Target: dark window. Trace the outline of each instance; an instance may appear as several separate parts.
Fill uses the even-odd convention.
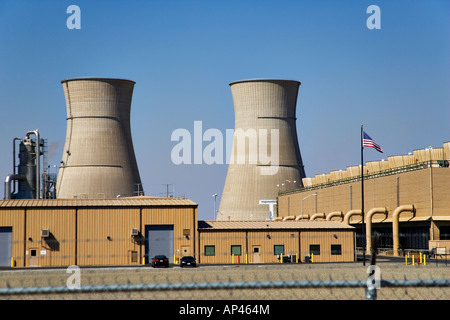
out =
[[[241,245],[232,245],[231,248],[231,254],[234,255],[241,255]]]
[[[278,255],[283,254],[284,256],[284,245],[274,245],[274,255]]]
[[[215,256],[215,246],[211,245],[205,245],[204,248],[205,256]]]
[[[340,244],[336,244],[338,245],[331,245],[331,255],[341,255],[342,253],[342,249]]]
[[[319,255],[320,255],[320,245],[310,245],[310,254]]]

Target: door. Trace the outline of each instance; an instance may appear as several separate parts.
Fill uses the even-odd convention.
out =
[[[151,264],[151,258],[157,255],[165,255],[169,260],[169,262],[173,263],[174,247],[174,229],[173,225],[145,225],[146,240],[145,244],[146,262]]]
[[[30,264],[28,265],[33,266],[38,266],[38,262],[37,249],[30,249]]]
[[[253,256],[253,263],[260,263],[261,261],[260,257],[260,253],[261,247],[259,246],[253,246],[252,254]]]
[[[0,266],[11,266],[12,250],[12,227],[0,227]]]

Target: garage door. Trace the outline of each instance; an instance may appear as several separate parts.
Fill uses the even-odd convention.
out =
[[[146,262],[149,263],[151,262],[151,258],[157,255],[165,255],[169,258],[169,262],[173,262],[174,246],[174,229],[173,225],[146,225],[145,229],[146,235],[145,249],[146,257]]]
[[[12,248],[12,227],[0,227],[0,266],[11,266]]]

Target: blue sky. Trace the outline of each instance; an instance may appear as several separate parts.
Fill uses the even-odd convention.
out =
[[[307,176],[342,169],[360,162],[360,124],[385,151],[383,155],[371,149],[365,151],[365,161],[377,160],[431,146],[439,147],[450,138],[450,1],[404,1],[353,0],[345,1],[116,1],[37,1],[1,0],[0,6],[0,174],[3,178],[12,171],[12,142],[14,137],[23,137],[27,131],[38,129],[49,145],[49,165],[58,165],[62,157],[66,126],[66,110],[61,80],[78,77],[117,77],[136,81],[131,111],[131,123],[134,145],[141,178],[147,195],[165,195],[165,184],[171,184],[176,196],[185,196],[199,203],[199,219],[212,219],[214,208],[213,194],[218,193],[218,208],[228,165],[173,165],[170,155],[175,143],[170,140],[171,134],[176,128],[185,128],[193,132],[194,120],[202,121],[203,129],[216,128],[223,131],[234,128],[234,112],[229,82],[251,78],[281,78],[301,81],[297,109],[297,125],[300,148]],[[73,3],[81,8],[81,30],[70,30],[66,27],[67,9]],[[370,30],[366,27],[367,7],[373,4],[381,8],[381,30]]]

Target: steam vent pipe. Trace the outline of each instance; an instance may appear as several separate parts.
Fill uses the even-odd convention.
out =
[[[401,212],[407,211],[412,212],[414,216],[415,214],[415,208],[413,204],[411,205],[403,205],[398,207],[394,210],[392,220],[393,218],[393,255],[395,256],[399,256],[399,251],[398,253],[399,247],[399,217]]]
[[[367,213],[366,220],[366,249],[369,254],[371,252],[372,244],[372,219],[373,215],[378,214],[384,214],[386,219],[387,217],[387,209],[382,207],[378,208],[373,208]]]
[[[350,220],[352,216],[357,215],[361,215],[361,210],[359,209],[354,209],[347,212],[344,217],[344,222],[345,224],[350,225]]]
[[[133,91],[135,82],[130,80],[103,78],[79,78],[62,80],[67,110],[67,125],[66,138],[56,186],[57,198],[88,198],[92,199],[134,196],[143,192],[133,146],[130,124],[130,111]]]
[[[233,144],[227,175],[216,220],[265,220],[270,218],[268,205],[259,204],[260,200],[277,200],[278,192],[300,187],[305,174],[297,138],[296,119],[296,106],[300,82],[288,80],[262,79],[260,80],[243,80],[230,83],[235,113],[235,128]]]

